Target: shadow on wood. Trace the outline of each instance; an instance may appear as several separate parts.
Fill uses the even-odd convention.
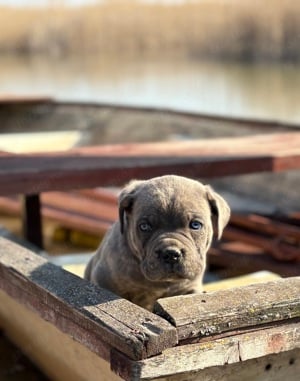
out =
[[[265,375],[272,375],[272,380],[280,380],[285,377],[292,381],[296,381],[300,370],[300,301],[299,296],[300,278],[291,278],[224,291],[160,300],[157,309],[162,316],[151,313],[48,262],[44,259],[4,239],[0,240],[0,324],[12,339],[25,351],[54,379],[68,379],[92,381],[97,379],[112,380],[124,379],[129,380],[208,380],[221,373],[223,380],[251,380],[264,380]],[[194,342],[182,345],[187,336]],[[232,370],[235,375],[232,379]]]

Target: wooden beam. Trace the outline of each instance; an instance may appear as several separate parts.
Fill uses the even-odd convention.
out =
[[[114,351],[111,357],[113,373],[110,368],[110,363],[105,361],[87,348],[59,330],[54,326],[17,302],[0,290],[0,325],[11,340],[19,346],[51,379],[58,380],[87,381],[120,381],[124,379],[134,381],[142,380],[177,381],[209,381],[213,380],[232,381],[242,381],[265,380],[280,381],[284,380],[297,381],[300,370],[300,348],[245,360],[229,363],[229,359],[233,360],[235,352],[239,346],[236,340],[219,343],[219,347],[210,346],[212,351],[208,352],[209,346],[191,345],[175,348],[176,352],[166,351],[162,354],[141,362],[132,361],[118,352]],[[269,336],[270,350],[274,350],[274,344],[282,345],[285,328],[277,335]],[[255,352],[260,356],[262,349],[262,345],[252,337],[252,349],[255,344],[260,349],[251,354],[255,356]],[[246,353],[247,347],[250,351],[250,342],[241,345],[242,353]],[[218,366],[211,366],[215,353],[217,353]],[[204,358],[209,359],[206,364]],[[263,347],[267,346],[265,341]]]
[[[62,210],[69,211],[74,214],[93,217],[96,219],[101,219],[108,222],[112,223],[118,219],[118,206],[116,197],[113,204],[102,200],[92,199],[85,195],[78,193],[50,192],[42,194],[41,198],[43,205]]]
[[[254,272],[267,269],[284,277],[300,276],[300,266],[292,262],[285,262],[276,260],[270,255],[265,253],[262,249],[255,246],[251,246],[238,241],[236,242],[227,242],[219,244],[217,248],[214,247],[209,250],[208,260],[208,264],[216,267],[220,269],[218,273],[222,272],[228,277]]]
[[[217,373],[222,374],[221,380],[232,381],[232,378],[222,377],[230,365],[235,365],[237,380],[245,380],[240,374],[245,374],[249,360],[261,358],[264,363],[273,365],[282,358],[281,354],[285,360],[284,367],[290,369],[292,376],[288,381],[297,381],[300,369],[300,333],[299,324],[289,324],[291,325],[282,326],[216,340],[203,343],[185,345],[167,349],[160,355],[140,361],[133,362],[117,351],[113,351],[112,362],[112,369],[120,376],[126,380],[151,380],[158,379],[171,381],[172,380],[182,381],[185,380],[215,380],[212,375],[216,369],[220,369]],[[264,375],[268,375],[265,368],[260,368],[258,380],[264,380]],[[276,373],[270,380],[282,380]],[[273,355],[271,360],[266,361],[267,355]],[[289,367],[289,360],[291,363]]]
[[[300,133],[275,134],[225,139],[206,139],[198,141],[138,144],[127,144],[77,148],[67,152],[30,155],[0,155],[0,194],[4,195],[17,193],[34,194],[47,191],[73,189],[110,185],[120,185],[133,178],[148,178],[169,173],[194,177],[213,177],[269,171],[275,171],[300,168]]]
[[[204,337],[233,331],[237,329],[249,328],[262,326],[289,319],[300,318],[300,277],[281,279],[261,284],[252,285],[215,292],[182,296],[177,296],[170,298],[159,299],[154,308],[155,312],[169,321],[177,328],[179,341],[201,339]]]
[[[110,219],[103,218],[102,214],[96,215],[93,213],[90,214],[91,210],[88,210],[88,214],[80,212],[82,208],[82,203],[93,207],[92,213],[100,207],[101,209],[101,203],[95,202],[93,204],[89,203],[86,204],[83,199],[79,200],[78,207],[75,211],[71,209],[67,198],[63,197],[58,200],[58,205],[55,201],[51,196],[51,200],[48,204],[43,194],[42,199],[42,205],[41,209],[42,217],[48,219],[71,229],[74,229],[99,236],[99,234],[104,234],[111,226],[114,221],[113,216],[115,216],[115,209]],[[10,214],[17,215],[17,216],[21,215],[21,204],[17,198],[9,197],[0,197],[0,210]],[[62,209],[58,207],[63,198],[67,201]],[[73,200],[71,196],[69,200]],[[47,201],[48,197],[46,197]]]
[[[44,259],[23,248],[0,237],[0,287],[8,294],[16,300],[32,310],[64,332],[70,335],[77,341],[82,343],[94,352],[107,359],[109,355],[111,347],[117,348],[132,359],[140,359],[160,353],[163,349],[177,344],[177,336],[176,329],[163,319],[121,298],[110,292],[100,288],[48,262]]]
[[[291,381],[296,381],[300,370],[299,287],[300,277],[229,290],[231,297],[223,291],[198,295],[167,298],[166,302],[175,299],[178,311],[172,313],[174,327],[164,319],[83,280],[49,263],[44,259],[0,237],[0,321],[16,343],[20,341],[28,353],[54,377],[60,377],[62,373],[75,380],[95,380],[102,376],[105,381],[110,379],[109,361],[113,371],[124,380],[156,380],[181,381],[186,379],[208,381],[211,374],[225,374],[224,381],[237,380],[245,378],[229,378],[228,367],[234,366],[235,375],[245,375],[245,369],[253,359],[261,366],[260,377],[266,370],[273,380],[280,381],[279,376],[289,376]],[[176,346],[179,337],[184,340],[191,325],[202,334],[200,342]],[[71,365],[65,368],[61,348],[66,345]],[[180,309],[186,312],[192,320],[188,326],[181,313],[181,322],[175,317],[180,315]],[[217,337],[215,327],[224,327],[229,336]],[[190,331],[189,337],[199,340],[199,336]],[[51,351],[45,351],[46,343],[51,344]],[[281,364],[281,368],[273,374],[276,364]],[[201,314],[205,324],[201,326],[199,318]],[[252,373],[255,368],[252,361],[250,368]],[[227,324],[223,317],[227,312]],[[50,366],[47,360],[43,356],[49,356]],[[51,368],[57,361],[57,369]],[[202,311],[203,304],[208,308]],[[181,323],[186,324],[182,331]],[[242,331],[247,326],[247,333]]]
[[[289,261],[300,262],[299,241],[290,243],[287,238],[287,237],[279,235],[275,237],[274,236],[262,235],[260,231],[251,231],[241,228],[230,225],[224,232],[223,238],[230,241],[239,241],[247,243],[247,244],[261,248],[267,253],[271,254],[273,257],[283,261]]]
[[[275,236],[279,235],[285,239],[293,239],[300,242],[300,229],[294,225],[290,223],[285,223],[278,221],[276,221],[276,217],[264,216],[256,214],[243,215],[235,213],[232,213],[230,219],[230,225],[236,226],[259,232],[264,233]]]
[[[185,158],[169,158],[161,157],[151,158],[143,157],[133,158],[129,157],[119,158],[95,156],[94,158],[86,157],[44,157],[39,160],[18,155],[14,158],[0,156],[0,195],[8,195],[21,193],[32,194],[48,191],[65,190],[111,185],[121,185],[134,178],[145,179],[170,173],[195,177],[214,177],[266,171],[273,171],[273,160],[269,158],[237,158],[233,159],[219,158],[212,160],[197,157]]]

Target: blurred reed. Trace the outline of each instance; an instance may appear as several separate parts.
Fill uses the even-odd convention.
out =
[[[23,54],[40,53],[52,55],[82,54],[91,55],[145,55],[160,56],[168,53],[191,57],[209,57],[227,59],[256,60],[287,60],[296,61],[300,60],[300,2],[292,0],[266,0],[262,2],[257,0],[212,0],[188,2],[180,5],[147,4],[132,0],[119,1],[111,0],[103,4],[73,8],[60,5],[43,8],[29,8],[21,9],[4,7],[0,7],[0,53],[18,53]]]

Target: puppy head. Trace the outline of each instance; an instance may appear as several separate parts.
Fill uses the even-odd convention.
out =
[[[206,263],[206,254],[211,244],[214,231],[219,239],[230,217],[230,208],[224,199],[210,188],[197,181],[178,176],[169,175],[151,179],[146,181],[133,181],[121,192],[119,200],[119,210],[121,231],[125,236],[132,253],[139,262],[141,272],[146,279],[155,282],[163,281],[174,282],[185,279],[191,281],[203,276]]]

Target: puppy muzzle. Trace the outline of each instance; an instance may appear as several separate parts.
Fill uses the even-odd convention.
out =
[[[154,280],[162,280],[175,281],[179,279],[193,279],[201,268],[201,258],[193,241],[182,235],[171,234],[173,235],[162,235],[156,237],[148,243],[146,250],[146,255],[142,263],[142,270],[147,279]]]

